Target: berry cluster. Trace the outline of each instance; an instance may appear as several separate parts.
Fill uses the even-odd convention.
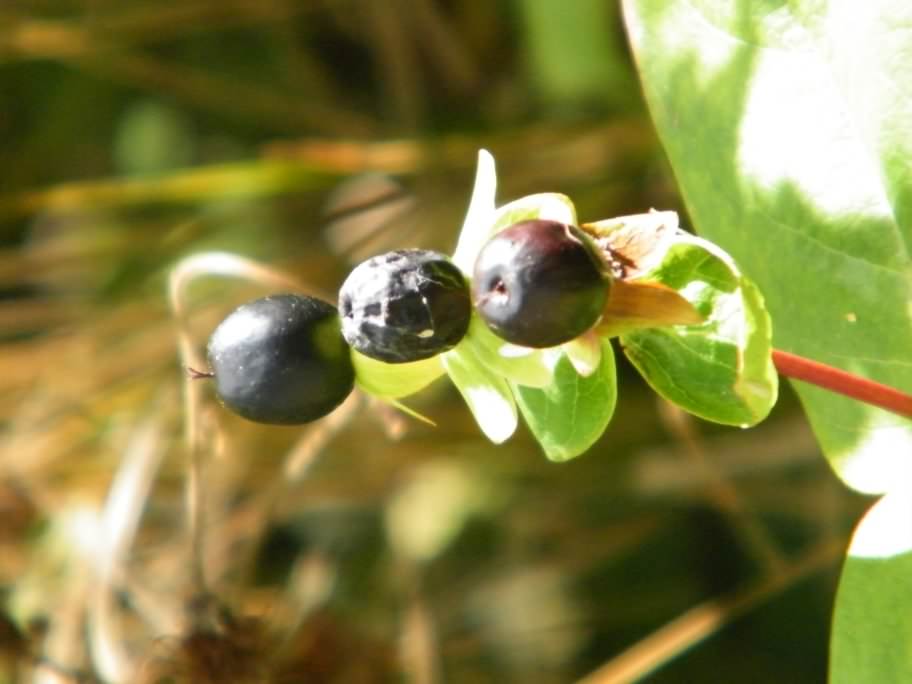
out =
[[[460,269],[444,254],[420,249],[398,250],[369,259],[356,267],[344,282],[339,293],[339,308],[311,296],[289,294],[273,295],[244,304],[226,317],[209,339],[208,356],[217,396],[229,409],[253,421],[277,424],[302,424],[327,415],[349,395],[356,379],[351,350],[385,363],[396,364],[426,359],[456,347],[466,334],[474,311],[500,339],[531,348],[553,347],[573,339],[592,328],[602,316],[611,282],[597,248],[581,229],[550,220],[526,220],[498,232],[478,253],[470,285]]]

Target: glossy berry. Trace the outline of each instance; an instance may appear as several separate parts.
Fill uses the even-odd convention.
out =
[[[213,333],[208,344],[208,360],[214,376],[217,396],[231,410],[252,421],[276,424],[301,424],[317,419],[329,413],[343,401],[353,389],[354,373],[349,349],[341,335],[337,310],[329,303],[304,295],[285,294],[265,297],[242,305],[226,317]]]
[[[576,227],[549,220],[528,220],[513,225],[496,234],[481,250],[475,263],[472,292],[474,305],[480,316],[498,336],[514,344],[538,348],[554,346],[573,339],[592,327],[602,314],[610,283],[588,238]]]
[[[471,304],[468,286],[461,272],[445,255],[429,250],[410,249],[394,251],[368,259],[355,268],[342,285],[339,297],[343,336],[353,348],[364,355],[389,363],[401,363],[428,358],[454,347],[466,334],[471,314]]]

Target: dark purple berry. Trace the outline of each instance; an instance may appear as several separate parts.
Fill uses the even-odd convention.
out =
[[[472,290],[473,302],[480,316],[497,335],[511,343],[536,348],[551,347],[573,339],[592,327],[601,317],[611,281],[603,273],[601,262],[587,236],[574,226],[547,220],[528,220],[513,225],[496,234],[481,250],[475,263]]]
[[[461,272],[445,255],[429,250],[410,249],[394,251],[368,259],[356,267],[342,285],[339,297],[343,335],[352,348],[369,357],[389,363],[401,363],[428,358],[454,347],[466,335],[471,315],[471,304],[468,286]]]
[[[208,345],[208,360],[214,376],[217,397],[231,410],[252,421],[276,424],[299,424],[315,420],[328,414],[344,400],[353,389],[354,373],[349,349],[341,334],[337,310],[329,303],[304,295],[283,294],[270,296],[244,304],[227,316],[211,335]]]

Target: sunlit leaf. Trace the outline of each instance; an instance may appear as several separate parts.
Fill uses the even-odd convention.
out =
[[[499,444],[507,440],[515,431],[518,421],[516,406],[511,390],[505,379],[489,370],[476,358],[469,345],[461,344],[454,349],[441,355],[442,362],[451,379],[463,397],[482,431],[492,442]]]
[[[352,359],[356,375],[356,381],[359,387],[369,394],[383,398],[398,398],[407,396],[418,392],[443,374],[444,370],[439,356],[413,362],[392,364],[373,359],[352,349]]]
[[[514,385],[517,403],[531,431],[541,445],[549,459],[556,461],[568,460],[585,452],[603,433],[610,421],[614,411],[617,395],[615,362],[610,341],[601,340],[601,361],[596,371],[587,377],[580,376],[566,355],[561,354],[554,370],[553,382],[545,388],[533,388]],[[559,354],[556,350],[549,353]]]
[[[773,320],[776,346],[903,389],[912,391],[912,318],[909,310],[912,230],[912,82],[907,58],[912,51],[912,3],[891,1],[758,3],[750,0],[710,1],[624,0],[626,22],[650,109],[697,231],[724,247],[762,291]],[[869,406],[796,382],[814,431],[833,467],[848,484],[865,492],[883,492],[909,477],[912,424]]]
[[[540,387],[548,385],[552,378],[552,370],[542,351],[526,348],[518,348],[506,342],[494,334],[477,315],[473,315],[467,335],[467,340],[472,346],[472,350],[480,362],[492,372],[513,382],[527,386]],[[510,353],[520,350],[524,353]]]
[[[909,488],[887,494],[872,506],[855,531],[843,569],[836,600],[831,648],[831,683],[836,684],[855,684],[859,682],[907,682],[912,677],[912,613],[907,608],[912,590],[912,499]]]
[[[537,219],[551,220],[567,224],[576,225],[577,220],[576,213],[573,203],[567,196],[557,193],[540,193],[522,197],[498,208],[495,212],[488,237],[516,223],[523,221]]]
[[[700,238],[680,234],[659,267],[649,274],[648,278],[678,291],[705,317],[705,322],[697,325],[642,329],[622,335],[621,342],[627,356],[653,388],[662,396],[684,409],[708,420],[733,425],[748,426],[762,420],[772,408],[777,397],[778,379],[771,360],[770,321],[756,288],[739,273],[723,252]]]
[[[561,346],[568,359],[578,374],[585,377],[592,375],[600,367],[602,351],[601,338],[594,330],[591,330]]]
[[[473,270],[476,255],[490,236],[490,228],[494,215],[497,179],[494,158],[487,150],[480,150],[475,181],[469,206],[453,257],[453,262],[466,274],[470,276]]]

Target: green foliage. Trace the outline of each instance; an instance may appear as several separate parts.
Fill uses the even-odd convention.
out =
[[[762,290],[774,323],[775,346],[905,389],[912,389],[912,322],[909,315],[910,245],[912,241],[912,85],[906,63],[912,44],[907,28],[912,22],[912,6],[886,0],[864,3],[796,2],[774,8],[745,0],[731,3],[625,0],[626,19],[649,105],[697,230],[727,249]],[[839,588],[831,646],[833,682],[892,682],[912,679],[910,599],[912,516],[908,491],[912,426],[881,410],[799,384],[797,389],[825,455],[845,484],[865,493],[888,493],[868,513],[855,533]]]
[[[370,358],[352,349],[352,359],[359,387],[366,392],[375,396],[392,399],[407,396],[418,392],[444,373],[439,357],[399,364],[389,364]]]
[[[601,340],[601,361],[595,372],[586,377],[580,376],[565,354],[560,354],[554,369],[551,383],[543,388],[529,387],[514,383],[513,387],[519,408],[531,431],[542,447],[547,457],[555,461],[567,460],[588,450],[603,433],[613,416],[617,395],[615,363],[610,341]]]
[[[707,420],[746,427],[762,420],[770,411],[777,397],[778,378],[770,358],[770,323],[761,298],[755,287],[741,275],[731,260],[705,240],[677,234],[674,244],[656,269],[645,278],[672,288],[686,296],[706,320],[698,325],[640,329],[621,336],[621,341],[627,356],[656,391],[671,402]]]
[[[483,364],[491,371],[502,376],[513,383],[529,387],[546,387],[552,383],[552,369],[543,353],[530,350],[522,350],[519,354],[511,356],[502,354],[501,351],[508,346],[487,327],[478,315],[473,315],[468,333],[468,337],[473,344],[473,350]]]
[[[796,3],[770,11],[748,1],[728,3],[629,0],[625,5],[628,28],[650,108],[697,230],[726,249],[761,289],[773,319],[775,346],[902,388],[912,388],[912,323],[908,314],[912,192],[907,180],[912,174],[910,103],[896,92],[909,79],[901,55],[910,42],[891,28],[912,22],[912,8],[901,9],[894,3]],[[822,448],[845,483],[863,492],[885,492],[906,468],[912,429],[884,411],[799,384],[798,390]]]
[[[494,443],[502,443],[512,435],[517,426],[517,413],[514,398],[507,381],[480,362],[467,338],[465,342],[452,351],[442,355],[443,364],[454,384],[462,395],[484,434]]]
[[[758,291],[738,270],[731,258],[712,243],[676,229],[676,216],[674,226],[643,262],[652,266],[633,280],[673,290],[688,301],[704,320],[696,325],[670,325],[644,316],[645,326],[622,336],[624,351],[654,389],[668,400],[697,415],[716,422],[744,426],[756,424],[766,416],[777,399],[777,377],[770,359],[770,323]],[[560,346],[545,350],[525,348],[502,341],[478,317],[474,315],[467,335],[456,348],[438,357],[484,432],[495,444],[507,440],[517,427],[517,406],[548,458],[562,462],[581,454],[593,445],[611,421],[617,396],[614,358],[608,335],[600,339],[593,332]],[[524,197],[495,209],[496,176],[493,158],[482,150],[472,200],[453,260],[470,277],[476,254],[491,236],[521,220],[546,219],[575,224],[577,220],[573,204],[564,194],[542,193]],[[385,398],[406,396],[434,379],[438,368],[433,363],[416,368],[401,368],[355,357],[360,387]],[[628,219],[636,242],[636,230],[651,231],[653,213]]]
[[[875,503],[862,520],[854,534],[843,569],[834,616],[831,650],[831,681],[835,684],[862,682],[895,682],[908,681],[912,672],[912,620],[906,607],[912,594],[912,500],[907,489],[888,494]]]

